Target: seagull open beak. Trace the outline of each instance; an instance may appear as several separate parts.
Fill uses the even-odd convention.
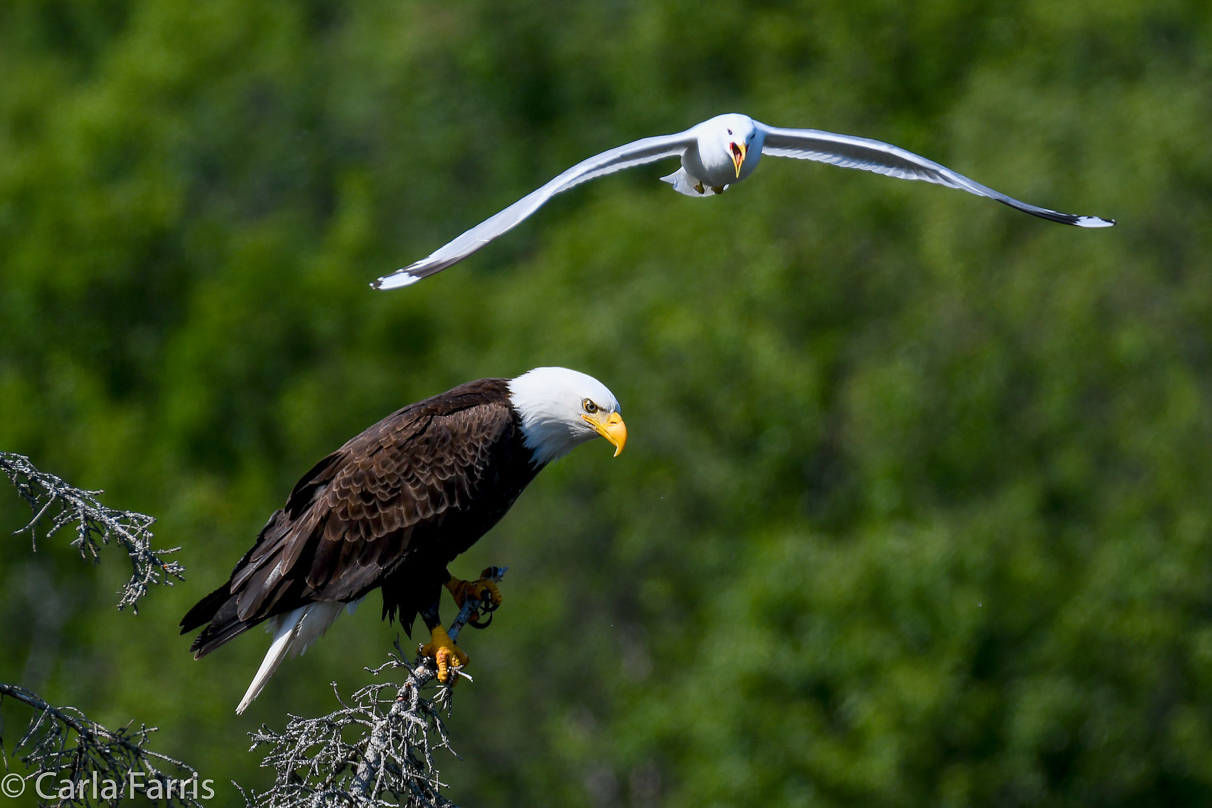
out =
[[[610,414],[605,420],[582,413],[581,417],[616,448],[614,455],[616,458],[623,450],[627,440],[627,429],[620,414],[616,412]]]
[[[747,146],[743,143],[738,145],[734,142],[730,142],[729,146],[732,160],[735,168],[737,178],[739,179],[739,175],[747,153]]]

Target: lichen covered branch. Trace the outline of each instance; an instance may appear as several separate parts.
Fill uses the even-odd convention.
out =
[[[375,675],[399,671],[404,682],[378,682],[357,690],[347,703],[332,683],[340,709],[319,718],[291,717],[284,732],[278,733],[264,726],[251,734],[254,748],[269,747],[262,765],[277,770],[276,782],[270,790],[247,799],[256,808],[381,808],[403,806],[410,808],[455,808],[440,792],[444,787],[434,761],[434,753],[445,748],[453,753],[440,713],[451,710],[452,684],[440,684],[431,699],[422,694],[423,687],[436,678],[437,670],[431,659],[419,656],[410,664],[398,641],[386,664],[369,671]],[[447,631],[453,639],[484,604],[469,597]],[[493,567],[489,578],[498,582],[506,570]]]
[[[38,788],[46,793],[55,792],[55,805],[114,805],[136,790],[167,806],[200,808],[199,795],[204,797],[210,790],[208,784],[199,789],[198,772],[183,762],[145,748],[155,727],[128,725],[114,732],[92,721],[75,708],[53,706],[34,693],[18,686],[0,683],[0,708],[8,700],[21,703],[34,710],[29,725],[13,747],[11,757],[19,760],[31,771],[20,776],[29,784],[39,780]],[[3,753],[4,739],[0,735],[0,758],[8,770],[9,757]],[[112,789],[114,783],[120,793],[116,799],[105,791]],[[23,790],[32,795],[39,793],[30,785]]]
[[[105,506],[95,498],[103,491],[88,491],[73,487],[56,476],[40,471],[24,456],[0,451],[0,468],[35,512],[34,517],[13,535],[28,533],[36,550],[38,525],[49,519],[44,535],[49,538],[65,527],[74,524],[76,536],[72,543],[84,559],[100,563],[100,545],[115,542],[127,552],[132,564],[132,576],[120,591],[119,610],[129,605],[137,613],[139,600],[147,593],[151,585],[161,584],[171,586],[175,580],[183,580],[184,569],[177,561],[166,561],[165,557],[181,548],[155,550],[151,547],[153,518],[133,511],[116,510]]]

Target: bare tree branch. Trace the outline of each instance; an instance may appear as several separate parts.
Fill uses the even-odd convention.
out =
[[[54,707],[32,692],[18,686],[0,683],[0,707],[6,698],[28,705],[34,712],[28,727],[14,746],[12,754],[33,771],[21,776],[27,785],[45,774],[51,775],[50,782],[39,786],[47,793],[55,792],[55,805],[97,806],[117,804],[139,790],[167,806],[202,808],[197,797],[210,791],[208,785],[199,790],[196,770],[180,761],[145,748],[156,728],[130,724],[114,732],[92,721],[74,707]],[[3,737],[0,733],[0,758],[8,770],[8,757],[3,754]],[[105,785],[116,784],[117,796],[105,793]],[[35,789],[22,789],[36,795]],[[131,782],[140,786],[132,790]]]
[[[102,505],[95,497],[104,491],[87,491],[73,487],[54,475],[39,471],[25,456],[0,451],[0,468],[9,478],[21,497],[29,503],[35,514],[30,523],[13,534],[28,533],[36,551],[37,527],[45,517],[51,520],[45,534],[47,539],[69,524],[76,524],[76,537],[72,542],[84,559],[100,563],[99,546],[114,541],[128,553],[133,567],[131,578],[120,591],[119,610],[129,605],[136,614],[139,600],[156,584],[173,585],[174,580],[184,580],[184,569],[177,561],[165,561],[164,557],[181,549],[153,550],[151,546],[153,518],[136,512],[115,510]]]
[[[282,734],[263,726],[252,734],[253,748],[270,747],[261,765],[277,769],[276,784],[267,792],[245,797],[251,808],[458,808],[440,793],[447,786],[441,781],[432,755],[443,748],[452,751],[440,712],[452,709],[453,681],[439,686],[432,699],[422,696],[422,688],[438,675],[432,659],[419,656],[410,664],[398,640],[386,664],[368,671],[378,676],[385,671],[402,671],[404,683],[379,682],[356,691],[348,702],[342,699],[334,681],[332,685],[341,709],[320,718],[291,717]],[[487,603],[469,597],[447,631],[453,639]],[[484,576],[498,582],[506,569],[493,567]]]
[[[203,799],[213,795],[207,780],[199,790],[198,771],[180,761],[146,748],[156,728],[131,723],[115,732],[91,720],[75,707],[54,707],[29,689],[0,682],[0,709],[6,700],[23,704],[34,710],[28,726],[8,754],[4,747],[4,715],[0,712],[0,760],[8,772],[10,756],[21,761],[29,771],[25,775],[11,772],[4,777],[3,796],[15,797],[27,792],[39,799],[39,805],[76,806],[117,805],[139,793],[167,807],[201,808]],[[120,590],[119,610],[128,605],[137,613],[137,602],[153,584],[173,585],[173,579],[183,580],[183,568],[176,562],[165,562],[162,557],[179,549],[154,551],[151,547],[153,518],[136,512],[109,509],[95,499],[102,491],[83,491],[48,473],[41,472],[24,456],[0,451],[0,468],[35,512],[32,520],[13,534],[28,533],[36,551],[37,526],[48,518],[47,538],[73,522],[77,528],[73,544],[85,560],[100,561],[100,545],[115,541],[127,551],[133,567],[132,579]]]

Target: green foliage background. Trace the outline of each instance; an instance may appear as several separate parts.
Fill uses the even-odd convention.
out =
[[[0,680],[24,684],[113,726],[134,718],[161,726],[158,748],[192,761],[232,805],[230,780],[265,785],[245,732],[334,708],[330,680],[348,694],[384,656],[398,628],[379,622],[377,599],[280,672],[245,717],[232,712],[267,645],[258,632],[195,664],[175,626],[188,605],[219,583],[303,470],[347,438],[398,407],[468,379],[561,363],[599,376],[622,400],[632,440],[620,459],[594,443],[547,471],[456,571],[507,563],[506,602],[491,630],[466,636],[476,683],[460,687],[452,730],[458,752],[441,767],[456,802],[481,808],[518,805],[1065,806],[1208,805],[1212,800],[1212,158],[1212,6],[1175,0],[698,2],[129,2],[125,0],[10,0],[0,10],[0,445],[81,486],[106,489],[106,504],[157,515],[159,546],[180,545],[188,581],[148,596],[138,617],[112,609],[125,566],[116,551],[95,571],[75,560],[65,541],[0,540]],[[773,160],[720,199],[689,201],[655,180],[673,165],[639,169],[578,188],[466,263],[406,291],[372,293],[367,282],[425,254],[578,160],[606,148],[734,109],[777,125],[814,127],[890,140],[1031,203],[1119,219],[1112,231],[1066,229],[959,192],[824,166]],[[25,524],[25,504],[0,490],[0,528]]]

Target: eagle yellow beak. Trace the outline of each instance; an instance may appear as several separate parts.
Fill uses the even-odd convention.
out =
[[[747,146],[745,143],[737,144],[734,142],[729,144],[731,156],[735,168],[736,176],[739,180],[739,175],[747,153]]]
[[[627,440],[627,428],[620,414],[615,412],[604,419],[584,414],[580,416],[617,449],[614,454],[615,458],[622,452]]]

